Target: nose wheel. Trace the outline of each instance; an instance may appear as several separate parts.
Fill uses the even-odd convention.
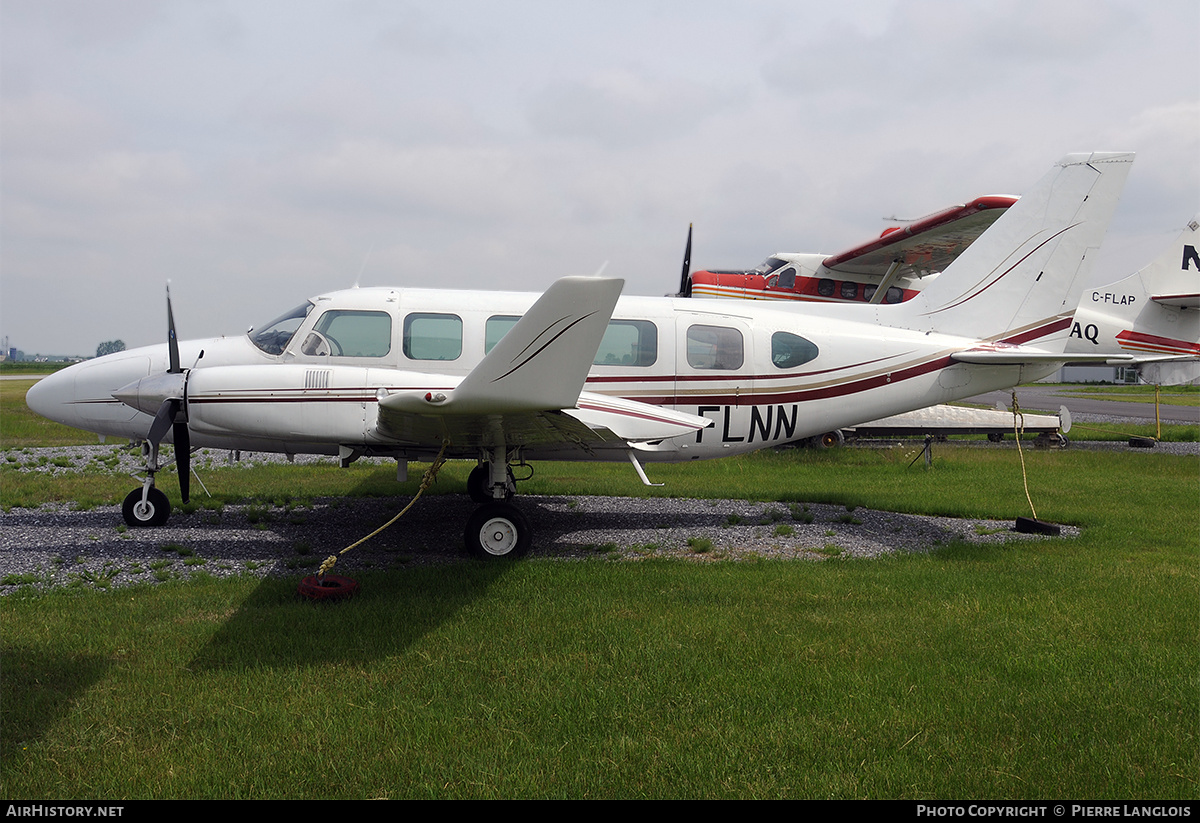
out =
[[[511,504],[503,502],[492,502],[479,507],[469,518],[465,531],[464,538],[468,552],[477,559],[491,560],[505,558],[517,558],[525,555],[529,550],[532,540],[532,531],[527,519],[521,511]]]
[[[151,487],[147,489],[135,489],[125,498],[122,508],[123,517],[127,525],[131,527],[159,527],[166,523],[170,513],[170,504],[166,495],[155,487]]]

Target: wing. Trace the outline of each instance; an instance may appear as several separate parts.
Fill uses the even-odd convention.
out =
[[[554,283],[474,369],[454,385],[453,377],[430,380],[450,388],[385,393],[380,397],[375,436],[384,441],[417,446],[437,445],[449,437],[455,454],[496,446],[592,451],[605,448],[625,450],[635,445],[691,433],[710,424],[710,420],[641,403],[581,391],[623,285],[621,279],[565,278]]]
[[[901,263],[898,274],[917,277],[941,271],[970,245],[1016,201],[1016,196],[993,195],[978,198],[969,203],[948,208],[900,227],[889,229],[878,238],[825,259],[824,266],[834,272],[845,274],[883,276],[889,273],[895,263]]]

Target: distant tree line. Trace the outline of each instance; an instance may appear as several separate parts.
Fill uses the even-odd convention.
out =
[[[100,357],[106,355],[118,352],[124,351],[126,347],[124,341],[118,340],[105,341],[99,344],[96,353],[96,357]]]

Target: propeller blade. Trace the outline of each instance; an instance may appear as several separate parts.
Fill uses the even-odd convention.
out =
[[[168,430],[172,427],[178,408],[179,401],[174,399],[166,399],[160,406],[147,436],[148,441],[154,445],[158,445]]]
[[[173,316],[169,287],[168,284],[167,292],[168,329],[169,365],[168,373],[177,374],[181,372],[179,349]]]
[[[173,427],[173,433],[176,461],[182,502],[189,503],[190,479],[190,434],[186,421],[177,421]]]
[[[689,228],[685,250],[682,272],[679,291],[679,295],[685,297],[691,297],[690,265],[690,261],[692,245],[692,224],[689,224]]]

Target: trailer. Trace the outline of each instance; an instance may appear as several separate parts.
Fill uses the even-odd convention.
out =
[[[806,445],[818,448],[830,448],[857,440],[931,436],[939,440],[951,435],[985,434],[991,442],[1002,442],[1007,434],[1015,436],[1019,424],[1022,436],[1034,435],[1035,446],[1064,448],[1069,444],[1066,435],[1071,426],[1071,416],[1065,406],[1061,406],[1058,415],[1021,413],[1018,422],[1011,410],[1000,408],[994,410],[946,405],[939,405],[903,414],[896,415],[823,434],[806,440]]]

